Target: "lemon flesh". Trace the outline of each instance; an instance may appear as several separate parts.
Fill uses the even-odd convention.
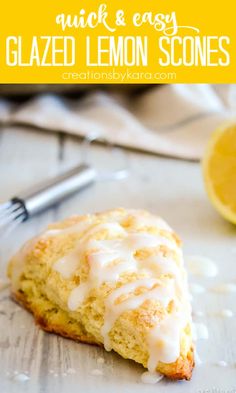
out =
[[[212,135],[209,141],[203,160],[203,172],[207,193],[213,205],[223,217],[232,223],[236,224],[236,124],[230,124],[222,127],[216,130]]]

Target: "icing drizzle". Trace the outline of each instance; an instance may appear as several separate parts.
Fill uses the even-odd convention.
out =
[[[186,274],[183,264],[182,252],[174,240],[166,232],[171,234],[171,230],[164,221],[151,215],[133,211],[128,211],[134,222],[130,227],[122,226],[120,218],[113,215],[110,222],[94,224],[88,222],[87,226],[83,224],[82,236],[73,251],[55,263],[54,268],[65,279],[72,278],[80,264],[81,257],[86,256],[89,267],[88,277],[72,290],[68,299],[68,308],[73,311],[77,310],[86,299],[92,289],[100,287],[104,283],[110,282],[114,288],[105,299],[105,306],[104,323],[101,330],[105,348],[111,351],[112,345],[109,334],[119,317],[124,313],[139,308],[148,300],[158,302],[162,310],[161,316],[146,332],[146,343],[149,354],[148,368],[153,374],[159,361],[166,363],[172,363],[179,357],[181,336],[184,328],[191,323],[191,310],[188,299],[188,291],[186,279]],[[142,277],[122,284],[119,280],[122,274],[135,273]],[[140,228],[154,227],[159,232],[165,230],[164,234],[154,234]],[[107,230],[108,238],[102,239],[97,236],[103,230]],[[143,255],[136,257],[139,251],[148,251]],[[163,248],[168,251],[167,256],[163,254]],[[149,251],[155,249],[154,253]]]

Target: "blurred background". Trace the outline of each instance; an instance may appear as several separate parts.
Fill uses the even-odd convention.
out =
[[[37,129],[73,135],[81,138],[92,133],[112,142],[117,145],[131,149],[189,160],[199,160],[202,156],[206,142],[214,129],[220,124],[235,115],[236,103],[236,92],[235,85],[180,84],[174,85],[53,85],[0,85],[0,124],[11,126],[29,126]]]

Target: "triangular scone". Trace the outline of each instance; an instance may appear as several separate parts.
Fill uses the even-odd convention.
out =
[[[12,259],[9,265],[9,276],[12,282],[13,297],[31,311],[42,328],[79,341],[102,345],[108,350],[112,349],[125,358],[134,360],[152,371],[156,370],[173,379],[190,379],[194,362],[191,329],[191,310],[180,242],[177,236],[163,220],[144,211],[134,210],[116,209],[102,213],[73,217],[67,220],[51,225],[44,233],[28,242]]]

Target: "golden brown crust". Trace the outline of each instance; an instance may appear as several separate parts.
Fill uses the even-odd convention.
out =
[[[168,375],[168,379],[169,378],[173,380],[183,380],[181,379],[190,380],[191,378],[193,369],[195,364],[194,359],[194,354],[193,347],[191,347],[190,351],[188,354],[187,359],[185,359],[179,358],[175,363],[175,372],[171,374]]]
[[[92,339],[87,336],[83,335],[79,335],[73,334],[68,332],[68,330],[64,330],[65,326],[60,324],[52,324],[48,323],[48,320],[42,316],[43,315],[39,313],[38,314],[37,309],[34,308],[32,304],[29,303],[23,293],[17,292],[13,293],[13,291],[11,294],[13,299],[17,302],[27,310],[32,313],[35,319],[35,323],[40,326],[43,330],[49,333],[55,333],[60,335],[63,337],[77,341],[83,343],[100,346],[104,346],[101,344],[91,340]]]
[[[30,303],[27,300],[23,293],[19,292],[12,292],[12,298],[16,301],[26,309],[31,312],[34,316],[36,324],[40,326],[43,330],[49,333],[55,333],[60,335],[63,337],[79,342],[98,346],[103,347],[103,344],[92,340],[91,338],[85,335],[80,335],[74,334],[65,329],[65,326],[61,324],[50,324],[47,319],[43,317],[41,313],[37,312],[37,309]],[[188,354],[187,359],[180,358],[174,363],[170,366],[163,365],[162,373],[172,380],[191,380],[192,372],[195,364],[194,359],[193,347],[192,346]]]
[[[100,332],[104,322],[104,300],[114,288],[109,282],[92,290],[81,308],[75,311],[68,308],[68,297],[73,289],[88,278],[89,266],[89,259],[86,253],[82,254],[77,269],[69,279],[64,279],[53,267],[56,262],[74,250],[83,231],[77,230],[75,225],[87,220],[91,228],[113,220],[113,216],[118,215],[120,224],[127,233],[134,231],[160,235],[179,247],[179,239],[170,231],[154,226],[146,227],[139,224],[132,212],[126,212],[123,208],[113,211],[91,216],[74,217],[53,225],[49,227],[50,234],[43,234],[27,243],[11,261],[8,270],[9,277],[12,281],[12,295],[16,301],[20,303],[34,315],[36,323],[45,331],[53,333],[81,342],[101,346],[104,338]],[[165,310],[155,299],[146,301],[136,310],[128,311],[119,317],[109,333],[112,344],[112,348],[124,358],[133,360],[147,367],[150,352],[146,344],[146,334],[155,323],[159,323]],[[157,370],[171,379],[190,379],[194,365],[190,318],[181,335],[180,355],[174,363],[162,363],[157,361]],[[161,253],[166,257],[171,257],[179,267],[178,257],[172,249],[163,244],[152,249],[144,248],[136,251],[135,258],[142,261],[154,254]],[[135,280],[143,278],[143,273],[138,271],[133,273],[126,272],[120,277],[118,285],[124,285]],[[89,239],[104,240],[113,239],[114,235],[102,227],[99,231],[91,232]],[[137,296],[148,288],[140,286],[135,292]],[[137,212],[138,218],[148,213]],[[167,313],[171,311],[171,302],[168,307]],[[117,300],[124,301],[125,297]]]

